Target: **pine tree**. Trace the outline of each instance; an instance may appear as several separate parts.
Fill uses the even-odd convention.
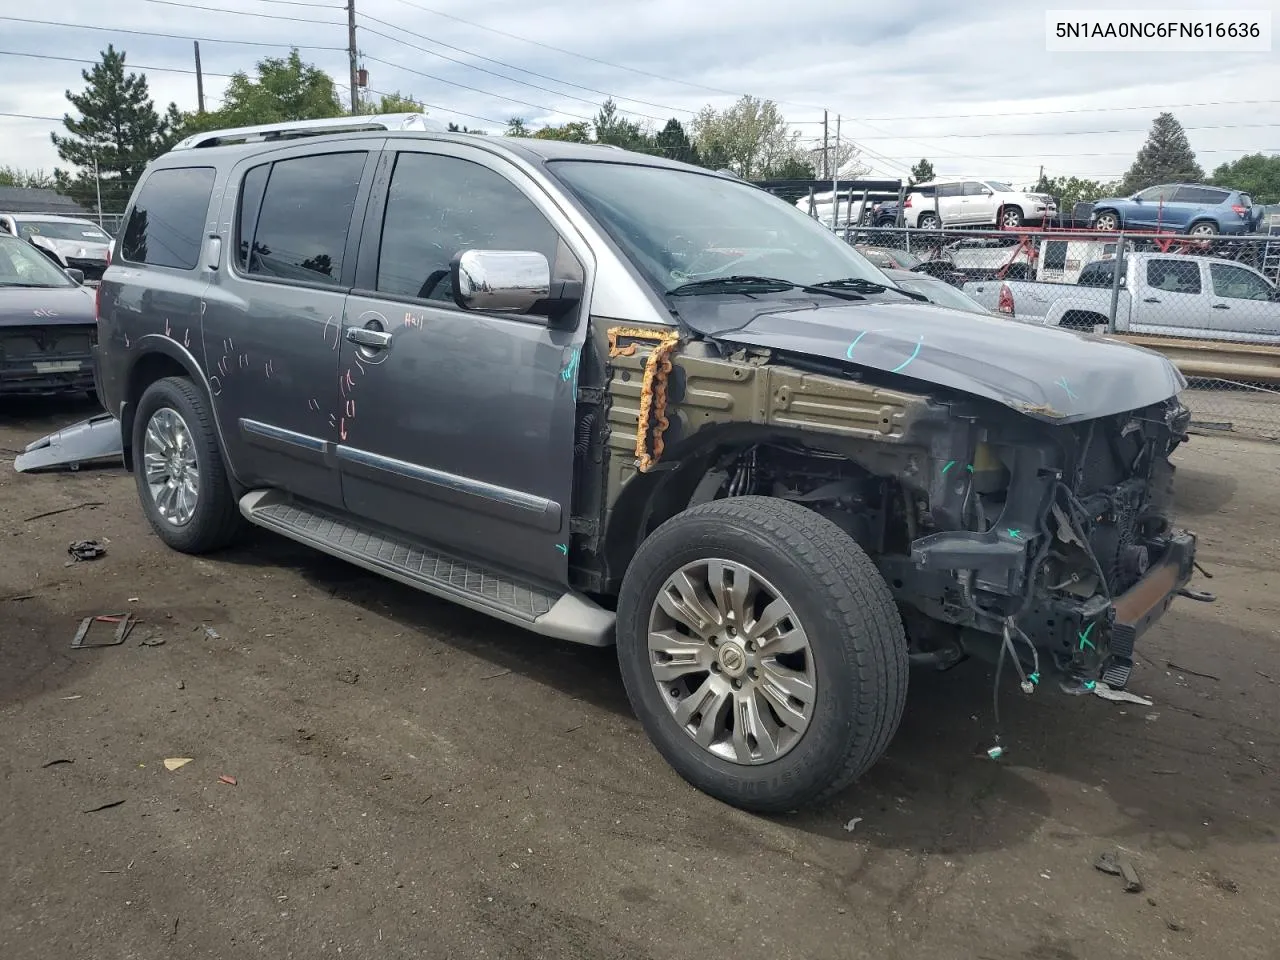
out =
[[[910,181],[912,184],[923,183],[928,183],[934,180],[936,176],[933,165],[926,159],[922,159],[910,169]]]
[[[1123,193],[1130,194],[1155,185],[1179,182],[1203,182],[1205,173],[1197,162],[1183,127],[1171,113],[1165,112],[1157,116],[1152,125],[1147,141],[1139,151],[1123,182]]]
[[[699,163],[698,152],[689,139],[683,127],[677,119],[671,118],[655,138],[655,144],[658,154],[668,159],[695,165]]]
[[[54,172],[57,188],[87,209],[96,208],[95,158],[104,212],[122,212],[147,163],[171,145],[173,121],[180,116],[172,103],[163,119],[156,110],[144,74],[125,73],[126,53],[108,45],[99,64],[81,74],[87,85],[79,95],[66,90],[66,98],[80,114],[78,120],[67,113],[63,121],[68,135],[50,134],[60,159],[73,167],[69,170],[56,168]]]

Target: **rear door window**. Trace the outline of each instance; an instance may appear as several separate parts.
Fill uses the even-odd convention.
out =
[[[963,196],[982,196],[989,192],[989,188],[985,184],[978,182],[965,182],[963,185]]]
[[[341,285],[345,251],[367,151],[302,156],[273,163],[267,179],[248,256],[247,273],[280,279],[334,285]],[[246,188],[253,185],[248,181],[257,170],[247,176]],[[240,242],[243,250],[247,240],[242,236]],[[246,194],[242,202],[252,203]],[[242,209],[242,219],[249,210]]]
[[[1172,259],[1151,259],[1147,265],[1147,283],[1149,287],[1171,293],[1198,294],[1202,291],[1199,263],[1195,261]]]
[[[944,184],[936,187],[936,196],[941,197],[958,197],[963,195],[963,184]]]
[[[205,230],[209,203],[215,178],[215,169],[208,167],[189,167],[155,170],[144,182],[135,201],[125,228],[120,253],[122,259],[129,262],[187,270],[194,269],[198,263]]]

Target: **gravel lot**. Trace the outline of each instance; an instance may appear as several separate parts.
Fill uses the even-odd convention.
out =
[[[769,820],[725,808],[683,784],[648,745],[627,706],[611,653],[546,642],[264,534],[219,557],[195,559],[164,550],[143,524],[132,479],[117,468],[40,476],[15,474],[11,457],[27,442],[92,411],[78,406],[26,403],[0,409],[0,954],[8,960],[63,958],[278,957],[753,958],[1275,958],[1279,904],[1280,589],[1275,445],[1197,436],[1180,456],[1180,514],[1200,536],[1216,606],[1184,600],[1144,642],[1131,689],[1155,699],[1151,708],[1041,692],[1026,699],[1007,681],[1002,696],[1006,758],[991,762],[991,671],[972,660],[947,674],[913,674],[906,719],[884,762],[826,809]],[[144,619],[123,647],[69,650],[80,617],[125,610]],[[1129,857],[1146,887],[1136,894],[1092,865],[1108,849]],[[108,538],[106,557],[68,566],[67,543],[80,538]],[[162,761],[193,758],[173,772]]]

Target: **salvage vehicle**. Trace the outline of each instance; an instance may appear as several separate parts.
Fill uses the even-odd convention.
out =
[[[1015,228],[1027,223],[1046,223],[1054,219],[1058,212],[1055,198],[1049,195],[1028,191],[1020,191],[1001,181],[955,178],[940,179],[912,186],[903,201],[904,222],[909,226],[927,230],[960,226],[993,226]]]
[[[1200,184],[1175,183],[1152,186],[1127,197],[1104,198],[1095,201],[1091,216],[1091,225],[1102,232],[1130,228],[1161,229],[1197,237],[1248,234],[1258,229],[1262,211],[1255,210],[1251,197],[1241,191]]]
[[[78,270],[62,271],[38,251],[16,237],[0,234],[0,396],[87,393],[95,388],[91,353],[97,334],[94,297],[83,285]]]
[[[0,214],[0,231],[19,237],[38,249],[61,268],[79,270],[86,281],[96,283],[105,271],[112,238],[98,225],[88,220],[63,216],[27,214]]]
[[[970,653],[989,656],[1032,692],[1050,676],[1074,690],[1127,683],[1137,641],[1191,578],[1196,538],[1171,524],[1171,454],[1185,439],[1190,414],[1177,398],[1186,381],[1163,356],[1139,348],[934,306],[902,291],[849,245],[789,203],[716,171],[600,146],[544,140],[371,129],[357,117],[347,133],[286,136],[199,134],[150,164],[136,187],[99,296],[101,400],[120,421],[124,454],[152,529],[171,548],[200,555],[234,541],[244,520],[545,637],[615,648],[629,700],[656,749],[691,784],[735,806],[783,812],[832,796],[869,768],[885,750],[903,714],[910,662],[949,666]]]
[[[1120,289],[1114,293],[1116,311],[1115,332],[1245,342],[1274,343],[1280,341],[1280,296],[1275,285],[1250,266],[1217,258],[1136,252],[1127,254],[1121,261]],[[984,305],[1025,322],[1088,330],[1110,324],[1116,260],[1111,257],[1085,266],[1074,284],[1021,281],[977,281],[964,284],[963,291]]]

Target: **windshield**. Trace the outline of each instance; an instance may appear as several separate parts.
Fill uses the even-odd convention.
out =
[[[85,223],[57,221],[29,221],[23,220],[16,224],[20,237],[28,240],[34,236],[44,236],[54,239],[76,241],[83,243],[101,244],[110,242],[110,237],[101,229],[91,224]]]
[[[1012,185],[997,181],[985,181],[986,185],[998,192],[1014,192]]]
[[[929,301],[935,304],[971,312],[986,314],[990,312],[979,303],[952,285],[942,281],[911,277],[898,279],[897,284],[905,290],[925,296]]]
[[[792,205],[748,184],[716,176],[668,168],[595,161],[553,161],[547,165],[618,243],[644,276],[664,295],[695,281],[742,275],[775,278],[803,286],[856,278],[885,286],[892,284],[878,269],[830,231]]]
[[[24,242],[12,238],[0,237],[0,287],[14,286],[63,287],[74,285],[73,281],[49,260],[46,256]]]

